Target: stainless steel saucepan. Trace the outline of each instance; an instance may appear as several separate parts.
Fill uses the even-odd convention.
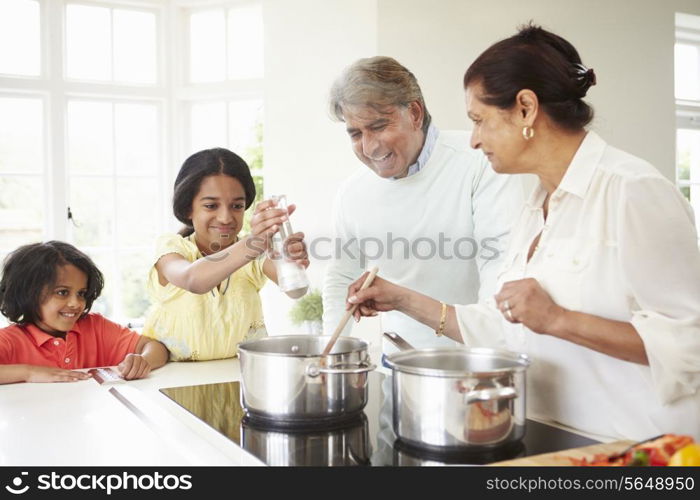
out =
[[[292,335],[288,336],[272,336],[239,344],[241,379],[241,404],[251,416],[269,420],[300,421],[317,418],[333,419],[359,413],[367,403],[368,391],[368,373],[376,367],[369,361],[368,344],[360,339],[351,337],[340,337],[327,357],[321,355],[329,340],[329,336]]]
[[[388,356],[386,361],[393,371],[392,393],[393,397],[393,426],[395,434],[405,443],[422,448],[433,448],[445,450],[476,451],[488,449],[519,441],[524,436],[526,416],[525,377],[530,361],[526,355],[502,350],[460,347],[448,348],[414,349],[396,333],[388,332],[383,335],[403,351]]]

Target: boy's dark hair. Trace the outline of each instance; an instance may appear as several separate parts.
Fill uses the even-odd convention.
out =
[[[87,286],[85,310],[81,313],[81,319],[89,312],[94,301],[99,297],[104,285],[103,275],[89,257],[70,244],[58,241],[47,241],[49,242],[24,245],[9,254],[4,261],[2,276],[0,280],[0,312],[12,322],[25,324],[36,323],[40,320],[39,310],[47,288],[51,289],[55,285],[58,267],[70,264],[87,274]]]
[[[484,94],[479,99],[487,105],[494,105],[501,109],[510,109],[514,106],[517,93],[523,89],[530,89],[536,94],[543,109],[556,124],[567,130],[578,131],[590,122],[594,115],[593,109],[583,99],[591,86],[597,84],[594,70],[584,67],[578,52],[571,43],[559,36],[531,23],[519,29],[516,35],[496,43],[483,52],[467,69],[463,81],[465,89],[472,84],[481,84]]]
[[[236,179],[241,183],[244,189],[246,198],[246,210],[252,205],[256,195],[256,188],[248,166],[244,160],[231,151],[223,148],[213,148],[195,153],[186,159],[181,168],[174,183],[173,212],[176,218],[186,226],[178,233],[185,237],[194,232],[190,216],[192,209],[192,203],[201,186],[203,179],[212,175],[227,175]]]

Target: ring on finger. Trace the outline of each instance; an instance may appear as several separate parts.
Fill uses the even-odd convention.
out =
[[[505,300],[504,303],[504,308],[505,312],[509,319],[509,320],[513,321],[513,315],[512,317],[511,307],[508,300]]]

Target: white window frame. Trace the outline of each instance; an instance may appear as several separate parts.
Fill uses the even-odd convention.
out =
[[[67,151],[67,109],[69,100],[75,99],[117,103],[121,102],[154,104],[157,108],[160,134],[159,164],[156,171],[154,191],[161,209],[156,219],[159,234],[164,232],[170,213],[164,200],[168,199],[169,187],[166,182],[167,176],[166,165],[170,164],[171,155],[166,146],[173,135],[172,128],[167,126],[169,102],[172,94],[170,86],[166,84],[165,61],[170,55],[166,53],[167,42],[172,36],[167,24],[168,12],[164,3],[156,0],[39,0],[40,12],[41,60],[39,76],[0,75],[0,96],[41,97],[44,105],[44,123],[43,132],[44,162],[42,173],[45,192],[42,239],[72,241],[70,221],[67,217],[69,178]],[[155,14],[157,37],[156,41],[158,65],[155,84],[137,84],[85,81],[68,78],[66,74],[66,8],[68,4],[74,4],[143,11]],[[125,246],[120,245],[115,231],[109,247],[82,247],[86,251],[108,252],[115,272],[119,269],[118,263],[119,255],[126,249],[135,251],[152,249],[152,242]],[[111,316],[118,320],[128,320],[120,310],[121,278],[115,274],[111,283],[115,299]],[[115,171],[108,174],[94,176],[117,178]],[[138,175],[119,175],[118,178],[134,178]],[[15,175],[7,171],[1,175]],[[114,206],[118,207],[118,201],[115,197]],[[79,220],[80,214],[73,214]],[[27,173],[18,175],[37,175]]]
[[[67,217],[69,178],[67,151],[67,108],[69,99],[97,100],[115,102],[153,103],[159,108],[160,144],[156,194],[159,198],[156,235],[177,230],[179,224],[173,219],[171,203],[173,181],[184,158],[192,153],[190,143],[189,111],[193,103],[214,100],[227,102],[254,98],[264,100],[264,78],[197,84],[189,83],[189,35],[188,16],[192,12],[217,8],[227,9],[241,5],[261,5],[261,0],[37,0],[40,7],[40,76],[0,75],[0,96],[37,97],[42,98],[44,115],[43,138],[44,164],[41,171],[45,193],[42,238],[71,241],[71,222]],[[152,12],[156,17],[157,72],[155,84],[136,84],[74,80],[66,77],[66,7],[68,3],[109,8],[122,8]],[[111,316],[117,321],[126,321],[119,310],[121,281],[116,273],[111,284],[116,301]],[[121,248],[115,231],[112,246],[107,248],[115,271]],[[128,246],[129,250],[152,249],[152,241],[141,245]],[[84,248],[103,251],[106,247]],[[40,175],[16,172],[17,175]],[[115,173],[105,175],[116,179]],[[74,213],[78,222],[81,214]],[[9,172],[0,175],[16,175]]]
[[[193,104],[214,101],[227,103],[227,118],[228,118],[228,103],[232,101],[244,101],[255,99],[264,100],[264,78],[242,79],[226,79],[221,82],[192,83],[189,79],[190,54],[189,25],[189,17],[194,13],[215,9],[227,10],[233,7],[248,5],[260,5],[262,0],[174,0],[176,31],[183,35],[175,38],[176,52],[181,55],[179,64],[171,69],[175,86],[173,98],[177,129],[180,135],[177,142],[180,146],[176,156],[183,159],[193,153],[191,142],[191,109]],[[252,175],[261,177],[264,183],[265,177],[263,171],[253,171]],[[179,167],[178,163],[173,173],[173,181]],[[226,137],[230,137],[227,129]]]
[[[691,129],[700,131],[700,100],[675,99],[676,119],[676,130],[681,129]],[[700,55],[700,26],[696,29],[686,26],[678,26],[677,24],[675,34],[675,42],[696,46]],[[678,161],[676,161],[675,175],[676,183],[679,188],[696,186],[700,186],[700,182],[681,179],[678,178]],[[694,200],[694,205],[700,204],[700,200]],[[696,225],[700,226],[700,221],[696,221]],[[698,206],[696,210],[700,209]]]
[[[196,13],[214,9],[226,10],[235,6],[248,5],[259,5],[261,1],[241,0],[215,1],[205,0],[198,1],[187,0],[176,0],[175,3],[178,7],[177,18],[177,31],[183,35],[176,40],[177,51],[181,56],[181,64],[174,68],[176,87],[174,98],[178,102],[183,118],[180,124],[181,135],[181,143],[189,148],[189,139],[190,135],[188,109],[192,102],[245,100],[254,99],[264,99],[264,78],[244,79],[226,79],[220,82],[191,83],[189,79],[190,52],[189,47],[189,16]]]

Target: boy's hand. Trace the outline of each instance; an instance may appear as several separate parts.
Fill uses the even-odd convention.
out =
[[[92,377],[87,373],[59,368],[39,366],[30,365],[27,368],[26,382],[72,382],[88,379]]]
[[[130,353],[124,359],[117,367],[117,370],[122,377],[127,380],[132,380],[146,377],[151,372],[151,367],[147,360],[140,354]]]

